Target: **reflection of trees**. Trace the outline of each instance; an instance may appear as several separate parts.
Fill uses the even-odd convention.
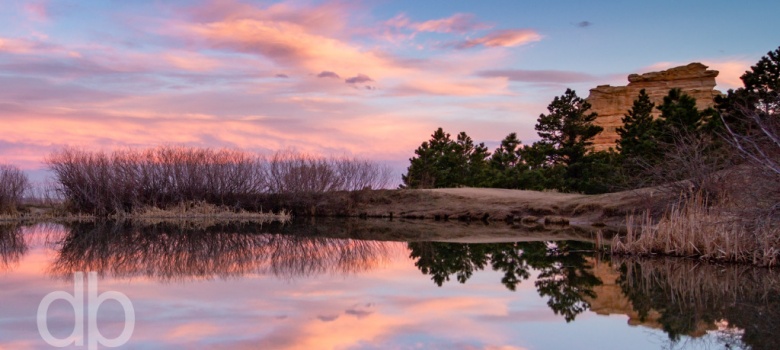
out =
[[[269,273],[288,278],[328,273],[353,273],[371,268],[386,258],[389,251],[389,244],[381,242],[306,236],[260,233],[261,227],[253,225],[222,225],[205,228],[186,228],[170,224],[143,225],[128,223],[85,223],[72,226],[69,233],[59,245],[59,253],[51,268],[53,275],[66,276],[78,271],[96,271],[102,275],[108,274],[118,277],[144,276],[163,280],[200,279],[217,277],[225,278],[253,273]]]
[[[661,316],[659,320],[670,339],[675,342],[680,340],[682,335],[694,334],[703,325],[712,325],[724,319],[730,327],[744,330],[741,340],[746,348],[761,349],[780,349],[780,339],[775,335],[780,326],[780,273],[766,269],[735,265],[723,266],[698,263],[694,261],[662,259],[658,260],[631,258],[617,261],[621,274],[618,283],[642,319],[646,318],[651,310],[659,312]]]
[[[431,275],[433,282],[440,286],[454,274],[460,283],[465,283],[472,275],[475,270],[481,270],[488,266],[504,273],[501,282],[510,290],[514,291],[519,283],[530,278],[530,269],[538,270],[539,274],[535,284],[540,295],[548,297],[548,305],[557,314],[563,315],[567,321],[571,321],[580,313],[588,309],[590,305],[583,297],[595,297],[592,287],[601,284],[600,280],[590,272],[586,259],[587,254],[582,251],[583,246],[589,243],[573,242],[566,241],[553,244],[546,242],[528,242],[476,244],[424,242],[408,244],[416,266],[425,274]]]
[[[28,248],[24,240],[21,226],[14,224],[4,224],[0,226],[0,271],[6,271],[18,264],[22,256],[27,252]]]

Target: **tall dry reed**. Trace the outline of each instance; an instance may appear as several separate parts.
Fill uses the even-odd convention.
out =
[[[641,255],[656,254],[699,258],[708,260],[747,263],[763,266],[775,266],[780,258],[780,228],[776,220],[769,216],[758,219],[745,220],[722,206],[710,206],[704,196],[699,193],[689,197],[671,208],[655,225],[648,212],[640,216],[630,215],[627,219],[627,233],[624,237],[617,236],[612,239],[612,254]]]

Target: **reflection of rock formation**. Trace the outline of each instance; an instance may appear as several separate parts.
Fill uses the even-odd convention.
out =
[[[632,259],[614,261],[614,266],[620,266],[620,276],[616,281],[641,321],[654,319],[669,336],[670,340],[675,341],[682,335],[701,335],[706,330],[718,329],[725,336],[717,338],[734,341],[729,334],[738,334],[743,331],[740,341],[745,344],[740,348],[769,349],[780,349],[780,338],[776,337],[776,332],[780,327],[780,273],[766,269],[734,265],[721,266],[680,259]],[[728,329],[723,329],[722,325],[728,325]]]
[[[122,223],[100,223],[75,225],[61,243],[58,256],[51,269],[55,276],[67,276],[76,271],[96,271],[102,275],[108,274],[122,278],[140,276],[163,280],[226,278],[253,273],[268,273],[287,278],[327,273],[352,273],[369,269],[386,259],[390,249],[389,243],[348,239],[260,233],[261,227],[249,225],[221,226],[204,229],[186,229],[168,224],[145,226]]]
[[[602,85],[590,90],[590,94],[587,100],[592,106],[592,111],[598,114],[595,124],[602,126],[605,130],[594,138],[594,150],[605,150],[614,146],[618,136],[615,128],[622,126],[622,118],[632,106],[641,89],[645,89],[651,100],[658,106],[671,88],[679,88],[685,93],[696,99],[698,109],[705,109],[713,106],[713,97],[721,93],[714,89],[718,72],[713,70],[707,70],[707,66],[700,63],[692,63],[685,66],[676,67],[664,71],[641,74],[632,74],[628,76],[629,85],[614,87],[607,85]],[[661,113],[656,110],[655,117]]]
[[[657,311],[653,309],[647,310],[646,314],[641,315],[635,309],[628,297],[624,294],[622,289],[618,282],[620,276],[620,272],[615,270],[608,262],[597,262],[593,264],[593,274],[601,280],[603,284],[593,288],[596,298],[586,298],[591,305],[590,310],[600,315],[611,315],[615,314],[628,316],[628,324],[634,326],[642,326],[657,329],[663,329],[663,325],[659,321],[661,314]],[[686,335],[697,337],[704,335],[706,331],[715,329],[715,324],[699,323],[692,332]]]
[[[24,239],[21,226],[13,224],[7,225],[0,225],[0,271],[6,271],[11,269],[18,264],[21,258],[27,251],[27,246]]]

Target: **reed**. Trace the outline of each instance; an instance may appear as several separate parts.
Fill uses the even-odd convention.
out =
[[[698,258],[713,261],[748,263],[761,266],[775,266],[780,258],[780,228],[776,219],[770,216],[747,218],[742,218],[722,205],[710,206],[706,198],[700,192],[682,200],[671,208],[657,223],[653,222],[648,211],[640,215],[628,215],[627,220],[627,233],[624,237],[614,236],[612,243],[612,253],[619,255],[651,255],[655,254]]]

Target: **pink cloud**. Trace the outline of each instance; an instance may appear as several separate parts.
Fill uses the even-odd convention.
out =
[[[427,21],[414,25],[414,28],[419,31],[437,32],[444,33],[449,33],[453,32],[458,33],[463,33],[476,30],[486,29],[492,27],[488,25],[476,22],[473,15],[469,14],[464,14],[460,13],[447,18]]]
[[[529,29],[511,29],[507,30],[499,30],[491,32],[479,38],[467,40],[455,46],[462,49],[479,46],[490,47],[511,47],[520,46],[539,41],[543,38],[541,35],[534,31]]]
[[[396,28],[403,29],[407,28],[417,32],[457,33],[466,33],[471,31],[488,29],[493,26],[483,23],[477,22],[472,14],[459,13],[446,18],[423,21],[425,22],[413,22],[404,14],[397,15],[389,20],[385,21],[385,25]]]
[[[12,38],[6,38],[0,37],[0,52],[3,52],[15,54],[26,54],[36,52],[42,48],[40,44],[36,42],[28,40]]]
[[[23,6],[24,11],[30,19],[37,21],[46,22],[50,20],[50,17],[48,9],[48,1],[27,1]]]
[[[489,77],[500,77],[519,82],[544,83],[560,83],[587,82],[596,81],[598,77],[588,74],[580,72],[557,70],[534,70],[512,69],[504,69],[502,70],[487,70],[478,72],[478,76]]]
[[[163,58],[172,65],[183,70],[196,71],[208,71],[213,70],[219,67],[221,63],[220,61],[203,56],[195,53],[187,52],[169,52],[162,55]]]

